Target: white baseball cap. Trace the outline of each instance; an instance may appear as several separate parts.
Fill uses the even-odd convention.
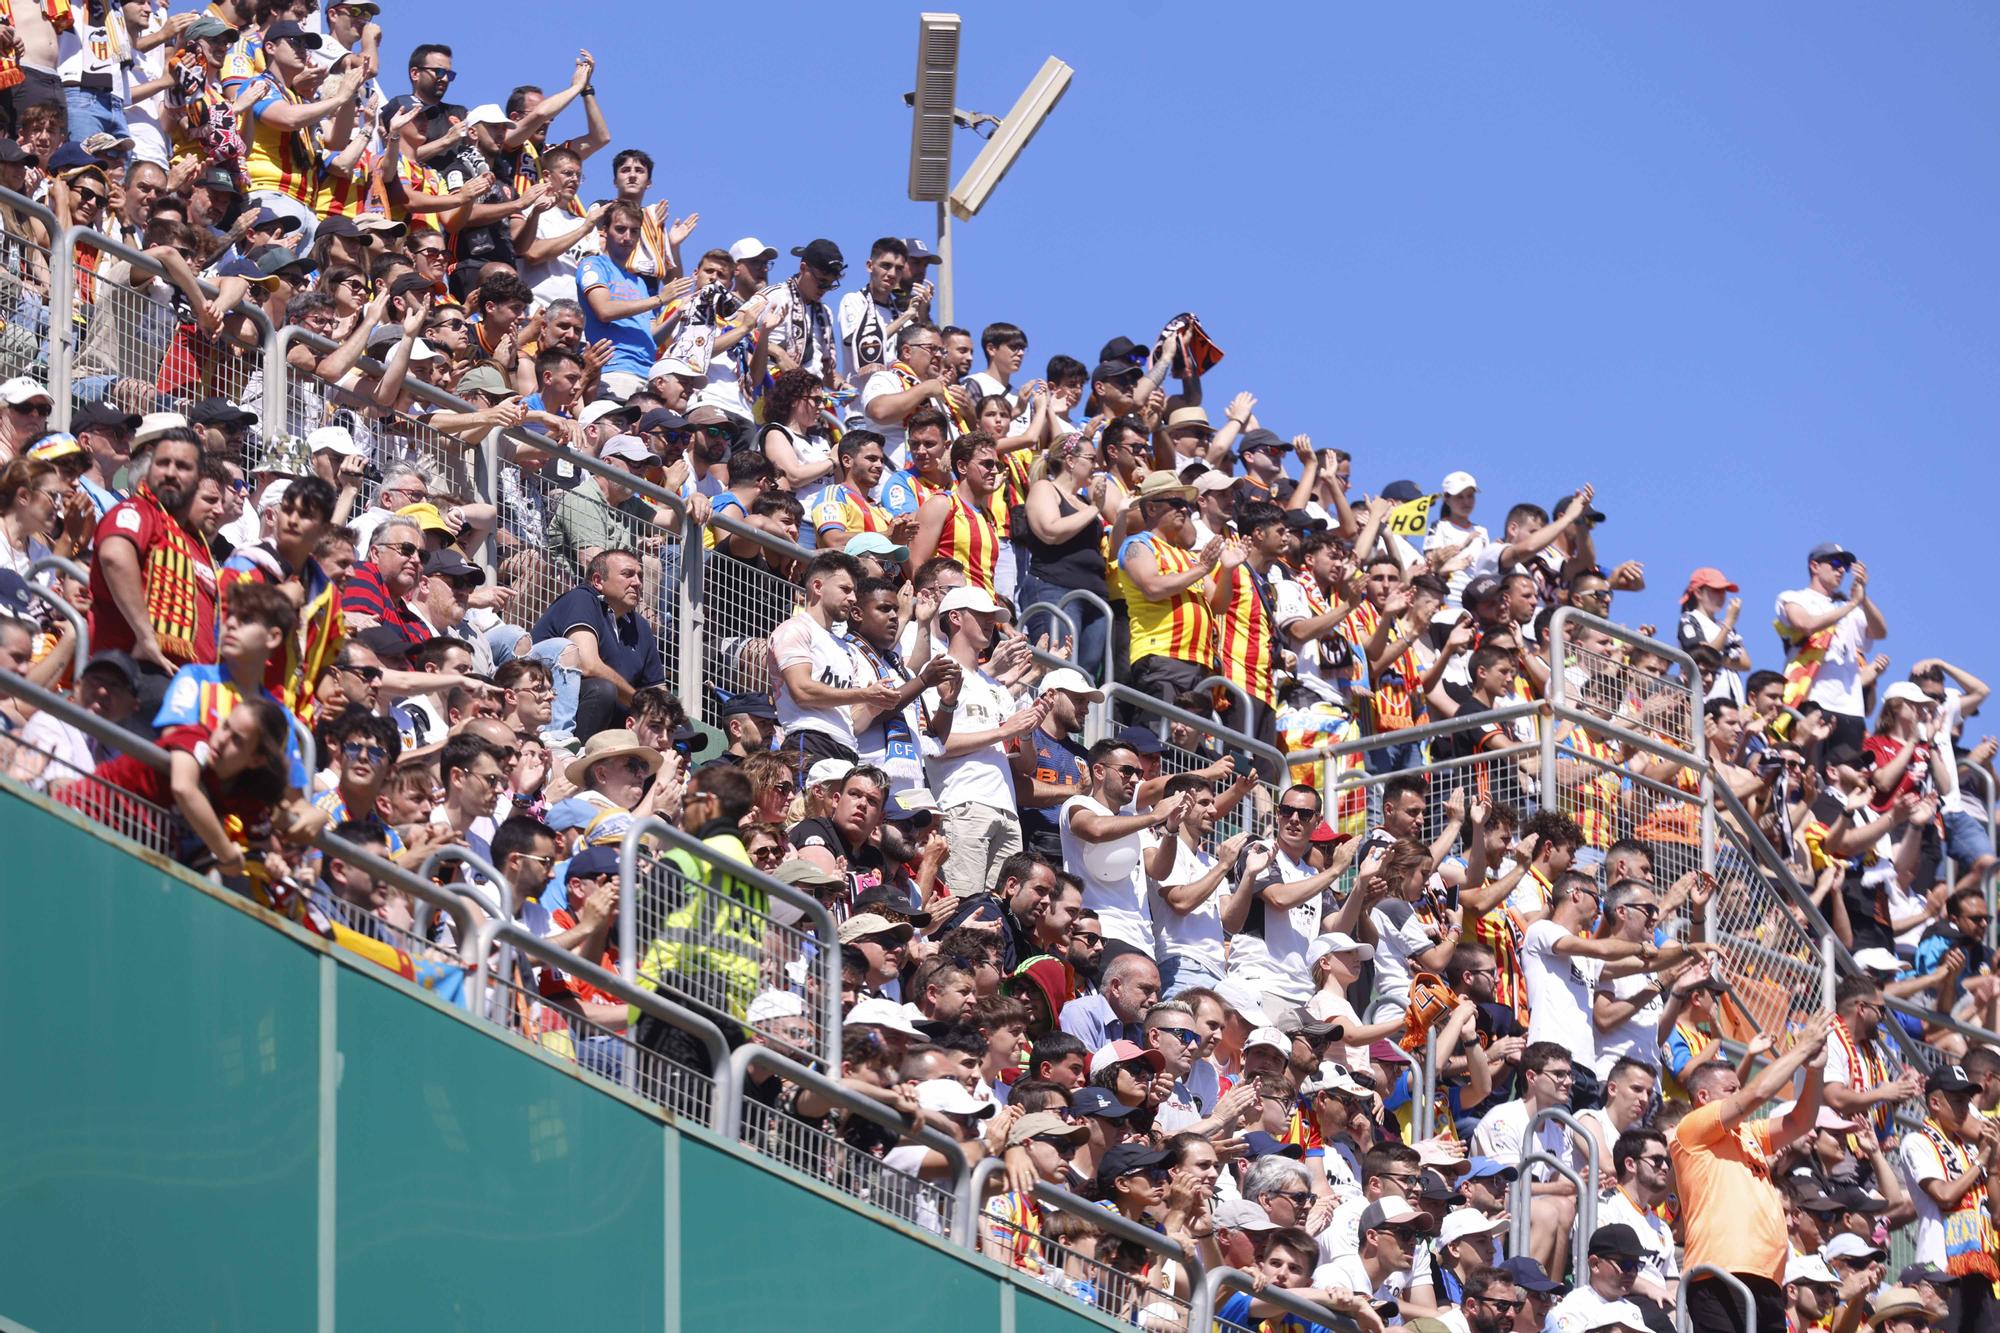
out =
[[[1288,1055],[1292,1049],[1292,1040],[1278,1029],[1271,1027],[1259,1027],[1251,1032],[1245,1040],[1243,1048],[1245,1052],[1255,1047],[1261,1046],[1275,1049]]]
[[[658,457],[642,438],[628,434],[619,434],[606,441],[600,450],[599,456],[604,459],[619,459],[643,463],[658,462]]]
[[[844,780],[856,766],[852,761],[838,758],[826,758],[818,761],[811,765],[806,774],[806,787]]]
[[[362,451],[347,428],[336,425],[327,425],[315,429],[306,436],[306,444],[309,452],[331,451],[342,457],[358,456]]]
[[[138,429],[134,434],[133,441],[135,448],[152,442],[170,430],[190,428],[190,423],[187,417],[179,413],[169,412],[155,412],[145,414]],[[6,388],[0,385],[0,401],[5,401]],[[21,400],[11,400],[18,404]]]
[[[1887,687],[1882,697],[1883,702],[1899,700],[1920,705],[1930,703],[1929,697],[1913,682],[1905,680],[1896,682]]]
[[[1100,701],[1104,698],[1103,692],[1094,686],[1081,671],[1073,668],[1056,668],[1043,677],[1037,689],[1038,695],[1059,691],[1073,693],[1084,697],[1093,702]]]
[[[706,380],[706,371],[682,359],[668,357],[657,361],[648,371],[648,380],[672,376]]]
[[[578,414],[577,418],[580,424],[590,425],[608,415],[630,410],[623,404],[611,399],[598,399],[585,406]]]
[[[1505,1220],[1489,1217],[1475,1208],[1464,1207],[1453,1210],[1445,1215],[1440,1227],[1437,1244],[1441,1248],[1466,1237],[1491,1236],[1505,1229],[1508,1225]]]
[[[1891,950],[1880,947],[1858,950],[1854,955],[1854,963],[1864,971],[1888,973],[1892,975],[1899,974],[1903,969],[1903,964],[1897,955]]]
[[[273,482],[267,487],[258,501],[257,508],[260,513],[277,509],[282,505],[284,496],[290,485],[290,479],[280,479]]]
[[[805,1011],[803,998],[791,991],[764,990],[753,998],[746,1011],[746,1021],[753,1024],[774,1019],[803,1016]]]
[[[1478,489],[1478,483],[1471,473],[1463,471],[1453,471],[1444,477],[1441,488],[1445,495],[1455,495]]]
[[[467,127],[484,124],[513,126],[516,122],[497,104],[485,103],[473,107],[468,113],[463,123]]]
[[[1825,1261],[1818,1254],[1794,1255],[1789,1256],[1784,1273],[1784,1285],[1802,1282],[1837,1285],[1839,1280]]]
[[[732,260],[738,262],[754,259],[775,259],[778,255],[778,250],[754,237],[745,237],[732,244],[728,252]]]
[[[1262,996],[1237,979],[1226,978],[1212,988],[1217,996],[1228,1009],[1237,1012],[1253,1030],[1268,1027],[1269,1017]]]
[[[1315,936],[1306,951],[1306,962],[1309,970],[1321,959],[1332,953],[1354,953],[1358,961],[1367,961],[1373,958],[1375,951],[1374,946],[1359,942],[1341,932],[1330,932]]]
[[[886,1028],[912,1037],[920,1037],[924,1034],[913,1026],[901,1004],[877,997],[868,997],[857,1002],[846,1015],[842,1026],[870,1026]]]
[[[1242,479],[1220,469],[1212,468],[1197,475],[1191,484],[1196,493],[1208,493],[1230,489]]]
[[[39,382],[28,376],[17,376],[0,383],[0,403],[17,407],[39,399],[53,403],[52,394]]]
[[[991,1100],[982,1101],[974,1096],[955,1078],[936,1078],[921,1082],[916,1086],[920,1107],[945,1114],[983,1117],[992,1115],[998,1110],[997,1105]]]
[[[1356,1095],[1366,1095],[1368,1090],[1355,1081],[1345,1066],[1333,1061],[1323,1061],[1316,1070],[1301,1082],[1299,1089],[1300,1095],[1307,1096],[1323,1092],[1344,1092]]]
[[[996,614],[1000,611],[999,605],[988,592],[973,585],[964,585],[947,593],[938,606],[938,614],[958,610],[970,610],[977,613]]]

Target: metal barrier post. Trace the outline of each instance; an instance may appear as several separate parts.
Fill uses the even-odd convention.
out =
[[[1572,1168],[1546,1152],[1536,1151],[1524,1155],[1518,1164],[1518,1174],[1510,1193],[1509,1208],[1511,1220],[1509,1252],[1518,1255],[1528,1253],[1531,1232],[1530,1223],[1531,1189],[1530,1168],[1537,1165],[1547,1165],[1575,1186],[1579,1196],[1578,1222],[1571,1228],[1572,1271],[1579,1274],[1587,1271],[1588,1232],[1583,1225],[1582,1200],[1586,1197],[1585,1182]]]
[[[1204,1318],[1199,1322],[1190,1319],[1189,1330],[1206,1329],[1216,1318],[1225,1294],[1232,1291],[1244,1292],[1305,1321],[1307,1327],[1337,1328],[1350,1333],[1358,1333],[1359,1325],[1349,1316],[1336,1313],[1285,1290],[1264,1284],[1252,1275],[1234,1267],[1223,1266],[1207,1270],[1200,1310]],[[1288,1319],[1283,1322],[1289,1326],[1292,1321]]]
[[[1436,1025],[1432,1024],[1426,1029],[1420,1085],[1416,1102],[1413,1108],[1414,1138],[1427,1139],[1436,1133],[1435,1115],[1438,1072],[1436,1041]]]
[[[1698,1264],[1683,1272],[1677,1290],[1674,1317],[1675,1328],[1681,1333],[1688,1333],[1691,1327],[1687,1307],[1689,1289],[1695,1277],[1713,1277],[1727,1285],[1742,1303],[1744,1319],[1743,1328],[1753,1333],[1757,1326],[1755,1299],[1749,1288],[1732,1274],[1713,1264]]]
[[[704,715],[703,694],[707,628],[706,605],[706,564],[708,555],[701,528],[683,511],[682,517],[681,557],[677,592],[679,627],[679,698],[689,717],[698,720]]]
[[[1579,1206],[1578,1218],[1580,1227],[1586,1238],[1595,1228],[1596,1208],[1602,1186],[1600,1156],[1596,1139],[1580,1121],[1567,1110],[1559,1107],[1549,1107],[1538,1112],[1530,1121],[1523,1135],[1523,1143],[1533,1142],[1544,1124],[1555,1123],[1565,1127],[1581,1147],[1586,1157],[1588,1189]]]
[[[841,1031],[839,951],[837,929],[828,910],[809,894],[775,880],[745,863],[719,861],[714,849],[656,816],[633,822],[620,845],[619,970],[629,983],[637,980],[640,944],[638,937],[639,862],[642,838],[654,837],[764,894],[768,899],[796,907],[813,928],[817,947],[812,960],[816,973],[807,989],[819,992],[806,998],[817,1003],[815,1023],[819,1040],[815,1055],[829,1072],[840,1069]]]
[[[48,423],[51,430],[68,431],[72,413],[75,319],[77,300],[75,246],[82,229],[69,226],[52,235],[50,262],[48,385],[52,400],[52,413]]]
[[[90,658],[90,642],[87,618],[75,607],[35,577],[52,568],[74,580],[88,585],[89,573],[69,558],[50,555],[36,560],[30,565],[27,586],[29,592],[47,602],[70,622],[75,632],[75,646],[71,669],[72,683],[80,683],[83,671]]]
[[[1092,1226],[1117,1238],[1136,1245],[1165,1260],[1178,1264],[1187,1272],[1189,1280],[1189,1330],[1207,1330],[1212,1323],[1213,1311],[1207,1269],[1197,1254],[1188,1253],[1162,1233],[1134,1222],[1114,1210],[1086,1201],[1069,1192],[1038,1180],[1034,1190],[1035,1201],[1041,1205],[1088,1221]]]

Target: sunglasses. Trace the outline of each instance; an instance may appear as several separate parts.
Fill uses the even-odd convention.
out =
[[[1092,946],[1100,946],[1103,942],[1103,936],[1099,933],[1076,931],[1072,933],[1072,938]]]
[[[374,684],[379,682],[383,677],[384,673],[382,668],[373,666],[363,666],[359,667],[343,666],[338,669],[343,672],[354,676],[366,683]]]
[[[418,69],[412,72],[423,74],[445,83],[450,83],[458,77],[458,73],[454,70],[428,67]]]
[[[1316,808],[1307,808],[1280,805],[1278,809],[1278,817],[1282,819],[1312,820],[1318,818],[1320,811]]]
[[[1079,1145],[1070,1139],[1050,1136],[1035,1136],[1030,1142],[1042,1144],[1052,1149],[1065,1161],[1073,1158]]]
[[[1194,1045],[1200,1038],[1195,1031],[1184,1028],[1172,1028],[1162,1027],[1154,1030],[1172,1036],[1184,1045]]]
[[[1144,769],[1134,765],[1120,764],[1113,766],[1115,771],[1129,778],[1142,778],[1144,774]]]
[[[1275,1191],[1272,1196],[1284,1199],[1292,1203],[1296,1209],[1305,1209],[1310,1207],[1314,1200],[1314,1195],[1309,1191]]]
[[[377,545],[376,550],[390,550],[396,552],[406,558],[414,558],[422,548],[418,545],[410,542],[385,542]]]
[[[414,250],[414,255],[419,258],[442,259],[447,253],[443,247],[424,247]]]
[[[387,751],[381,745],[369,742],[350,741],[343,745],[342,752],[347,759],[362,760],[378,763],[387,758]]]
[[[52,413],[52,405],[38,401],[33,401],[28,403],[19,405],[9,404],[10,410],[24,414],[46,418]]]

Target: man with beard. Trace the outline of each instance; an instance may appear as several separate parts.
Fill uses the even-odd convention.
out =
[[[217,571],[200,535],[189,524],[189,504],[195,493],[202,459],[199,438],[190,427],[172,427],[155,437],[145,478],[131,497],[109,510],[98,524],[93,542],[99,556],[92,565],[90,642],[96,650],[118,649],[130,653],[140,668],[140,716],[150,717],[165,694],[167,682],[182,665],[216,661],[218,585]]]
[[[1038,937],[1058,891],[1056,872],[1049,860],[1032,851],[1020,851],[1001,862],[992,889],[964,897],[938,934],[963,926],[994,930],[1000,943],[1003,973],[1011,976],[1023,960],[1049,951],[1038,943]]]
[[[1062,854],[1056,812],[1070,797],[1082,792],[1086,775],[1085,748],[1075,740],[1082,730],[1086,705],[1103,700],[1103,692],[1093,687],[1081,671],[1066,666],[1049,672],[1040,682],[1037,694],[1048,706],[1038,726],[1009,751],[1024,841],[1026,848],[1058,861]]]

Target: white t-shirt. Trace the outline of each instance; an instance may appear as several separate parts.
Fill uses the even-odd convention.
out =
[[[537,264],[523,264],[521,276],[534,293],[534,308],[539,309],[556,300],[580,300],[576,279],[578,267],[583,258],[601,252],[600,230],[592,226],[565,249],[548,260]],[[583,223],[584,218],[553,205],[537,214],[535,240],[543,241],[563,236]]]
[[[1090,843],[1076,836],[1071,823],[1078,810],[1105,816],[1116,814],[1088,795],[1080,794],[1070,798],[1059,808],[1058,823],[1063,863],[1083,879],[1082,907],[1097,914],[1104,935],[1149,952],[1153,949],[1154,935],[1143,869],[1143,853],[1140,836],[1136,832],[1108,842]]]
[[[89,737],[79,729],[45,711],[38,711],[17,734],[25,747],[18,752],[17,762],[29,765],[42,763],[41,769],[28,783],[33,789],[46,791],[53,783],[70,782],[93,772],[98,762]]]
[[[988,397],[1000,396],[1011,397],[1010,389],[995,376],[985,371],[977,371],[965,377],[964,385],[969,395],[976,401]]]
[[[1897,1161],[1909,1196],[1916,1211],[1915,1244],[1911,1262],[1944,1268],[1946,1260],[1945,1232],[1942,1214],[1935,1203],[1921,1187],[1921,1181],[1946,1181],[1950,1176],[1934,1145],[1924,1133],[1910,1133],[1901,1138],[1897,1152]]]
[[[1154,957],[1162,962],[1171,955],[1198,959],[1220,976],[1225,966],[1224,935],[1221,918],[1221,908],[1227,887],[1220,883],[1208,897],[1186,914],[1177,913],[1167,902],[1163,890],[1188,884],[1202,878],[1215,863],[1215,858],[1206,851],[1190,848],[1182,838],[1164,831],[1142,835],[1142,844],[1148,856],[1164,837],[1173,837],[1176,858],[1165,881],[1148,880],[1152,918],[1155,929]]]
[[[900,335],[890,336],[887,329],[900,316],[894,308],[874,302],[865,285],[859,289],[843,294],[837,305],[836,314],[840,347],[839,365],[841,373],[850,380],[861,366],[869,364],[888,365],[896,361]]]
[[[867,428],[880,433],[884,440],[884,452],[892,469],[901,469],[907,466],[906,432],[902,420],[878,421],[870,417],[866,423]],[[908,387],[894,371],[884,370],[870,375],[861,387],[860,404],[861,411],[865,416],[869,405],[880,398],[905,392]]]
[[[1573,933],[1547,916],[1531,925],[1523,938],[1522,957],[1530,1016],[1527,1042],[1555,1041],[1571,1051],[1576,1064],[1596,1070],[1596,1045],[1591,1002],[1603,966],[1600,960],[1582,957],[1564,957],[1556,952],[1555,943]]]
[[[1551,1309],[1544,1326],[1545,1333],[1582,1333],[1589,1316],[1610,1303],[1601,1296],[1587,1282],[1580,1285]]]
[[[1619,1222],[1632,1228],[1647,1252],[1643,1259],[1639,1279],[1656,1285],[1662,1295],[1668,1284],[1679,1279],[1680,1273],[1677,1248],[1670,1227],[1655,1211],[1640,1209],[1622,1188],[1615,1187],[1599,1201],[1596,1224],[1600,1227]]]
[[[1322,650],[1323,637],[1297,644],[1287,633],[1283,645],[1297,653],[1296,679],[1318,699],[1346,705],[1349,679],[1345,672],[1338,672]],[[1275,600],[1274,621],[1282,632],[1296,622],[1312,618],[1313,613],[1300,580],[1284,579],[1275,582]]]
[[[1426,555],[1435,550],[1461,548],[1459,555],[1468,558],[1465,563],[1451,573],[1447,578],[1448,601],[1456,605],[1481,553],[1492,544],[1487,528],[1480,524],[1462,525],[1440,517],[1425,536],[1421,548]]]
[[[1865,615],[1859,611],[1858,607],[1831,626],[1831,636],[1808,698],[1830,712],[1858,718],[1866,713],[1859,675],[1860,667],[1876,641],[1867,634]],[[1814,589],[1810,588],[1782,592],[1776,602],[1776,617],[1788,625],[1787,606],[1797,606],[1807,614],[1816,616],[1843,604]]]
[[[1316,1267],[1311,1283],[1315,1288],[1343,1290],[1357,1294],[1365,1294],[1375,1301],[1399,1300],[1407,1286],[1408,1274],[1402,1271],[1390,1272],[1379,1285],[1372,1282],[1359,1255],[1355,1251]]]
[[[808,665],[816,682],[837,688],[852,688],[871,673],[850,646],[811,617],[801,612],[794,614],[770,636],[769,644],[777,685],[776,706],[777,720],[787,733],[804,730],[821,732],[852,751],[857,743],[846,707],[839,706],[818,709],[802,707],[782,680],[783,669],[796,664]]]
[[[1377,936],[1374,959],[1376,967],[1375,1004],[1387,1004],[1399,1009],[1407,1008],[1411,976],[1411,956],[1433,948],[1439,943],[1424,926],[1414,908],[1402,913],[1401,925],[1379,905],[1369,914]]]
[[[1596,1034],[1597,1056],[1593,1071],[1601,1081],[1608,1076],[1609,1069],[1618,1059],[1628,1057],[1656,1067],[1660,1060],[1659,1021],[1666,1003],[1663,991],[1656,991],[1647,1002],[1630,1016],[1610,1029]],[[1618,1000],[1627,1000],[1659,986],[1658,979],[1650,974],[1634,974],[1598,983],[1597,992]]]
[[[998,742],[979,747],[954,758],[944,758],[944,744],[925,732],[920,738],[926,771],[940,808],[949,809],[976,802],[1009,813],[1016,811],[1012,774],[1004,748]],[[1021,706],[1010,691],[980,669],[964,673],[953,728],[969,734],[994,730]],[[941,701],[936,688],[924,693],[925,708],[936,711]]]
[[[1308,944],[1320,932],[1323,894],[1314,894],[1304,903],[1282,912],[1259,899],[1253,902],[1244,928],[1231,938],[1228,976],[1263,992],[1278,995],[1291,1005],[1303,1004],[1314,993],[1303,957]],[[1292,859],[1280,848],[1274,848],[1274,863],[1258,878],[1256,893],[1273,884],[1294,883],[1317,873]]]
[[[1343,992],[1336,989],[1317,991],[1307,1003],[1307,1011],[1315,1021],[1340,1023],[1343,1033],[1350,1033],[1363,1022]],[[1339,1049],[1329,1056],[1353,1069],[1369,1064],[1367,1044],[1350,1044],[1343,1040],[1334,1044]]]
[[[1573,1166],[1582,1162],[1574,1137],[1567,1128],[1556,1122],[1545,1122],[1537,1133],[1532,1148],[1524,1142],[1531,1114],[1526,1101],[1517,1099],[1496,1105],[1483,1116],[1474,1130],[1472,1142],[1474,1152],[1516,1167],[1526,1152],[1539,1150]],[[1536,1179],[1550,1179],[1554,1174],[1545,1167],[1536,1167],[1534,1174]]]

